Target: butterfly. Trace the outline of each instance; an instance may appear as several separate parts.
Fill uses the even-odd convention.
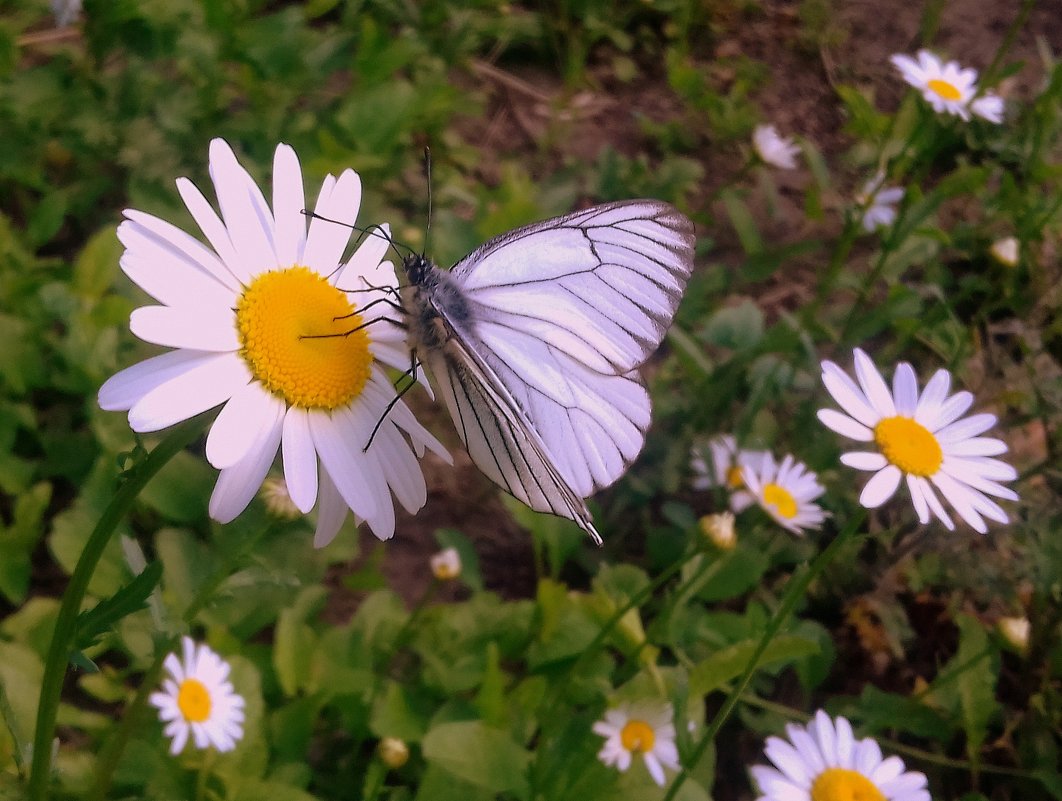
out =
[[[619,479],[641,450],[650,420],[650,398],[637,370],[658,347],[670,324],[692,269],[695,237],[693,223],[670,204],[654,200],[633,200],[604,204],[513,230],[486,242],[445,272],[420,253],[402,259],[408,283],[400,292],[412,350],[428,371],[474,463],[488,478],[533,509],[572,519],[600,545],[602,541],[584,499]]]

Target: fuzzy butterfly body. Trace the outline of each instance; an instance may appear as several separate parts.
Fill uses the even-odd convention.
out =
[[[490,240],[444,273],[421,254],[403,260],[409,285],[402,290],[402,304],[407,313],[410,344],[428,370],[475,464],[493,481],[532,508],[572,519],[600,543],[585,498],[618,479],[641,451],[650,419],[650,399],[636,369],[655,351],[670,324],[693,266],[694,232],[692,222],[669,204],[650,199],[605,204],[517,229]]]

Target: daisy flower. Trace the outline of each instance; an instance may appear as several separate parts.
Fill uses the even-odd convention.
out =
[[[462,565],[459,553],[455,548],[449,547],[433,555],[430,559],[430,564],[434,577],[440,581],[453,580],[460,576]]]
[[[190,637],[183,637],[183,661],[174,653],[168,654],[163,665],[171,676],[163,680],[162,691],[150,695],[150,703],[159,709],[159,717],[166,725],[164,734],[172,738],[171,753],[176,755],[183,750],[191,732],[196,749],[204,749],[212,746],[222,752],[232,750],[243,735],[244,699],[236,693],[228,677],[231,666],[206,645],[197,645]]]
[[[878,228],[891,226],[895,222],[897,215],[897,207],[904,195],[904,189],[897,187],[883,187],[885,176],[879,172],[875,177],[869,180],[856,195],[856,202],[864,209],[862,224],[866,231],[872,232]]]
[[[944,62],[928,50],[920,50],[915,58],[901,54],[892,55],[890,61],[899,71],[906,82],[920,91],[936,112],[955,115],[969,122],[972,113],[997,124],[1002,122],[1003,110],[1003,100],[990,92],[978,96],[976,69],[962,67],[955,61]]]
[[[1030,643],[1031,623],[1027,617],[1009,617],[1001,617],[997,623],[998,630],[1008,644],[1021,653],[1027,652]]]
[[[780,136],[773,125],[759,125],[753,131],[753,145],[756,153],[763,162],[774,167],[790,170],[797,167],[795,158],[800,152],[799,146],[795,144],[792,138]]]
[[[732,550],[736,547],[737,539],[734,514],[730,512],[708,515],[700,518],[699,525],[702,532],[718,549],[726,551]]]
[[[866,508],[877,508],[893,495],[904,477],[919,520],[926,525],[934,514],[950,531],[955,526],[937,496],[938,490],[964,521],[982,534],[988,529],[981,515],[1005,524],[1009,520],[1003,509],[985,494],[1016,501],[1017,494],[997,482],[1014,480],[1018,473],[1009,465],[992,457],[1006,452],[1007,446],[999,439],[978,436],[997,423],[993,414],[978,414],[962,418],[973,402],[972,393],[961,391],[949,396],[951,377],[947,370],[937,370],[920,395],[914,370],[906,361],[897,365],[891,391],[868,355],[858,348],[854,352],[857,384],[837,365],[830,361],[822,361],[822,381],[843,412],[824,408],[817,413],[821,422],[835,432],[861,442],[874,443],[879,450],[848,452],[840,460],[847,466],[876,473],[863,489],[859,502]]]
[[[745,467],[742,472],[745,483],[756,502],[782,527],[798,535],[809,529],[819,529],[828,514],[814,501],[825,493],[825,488],[818,482],[816,474],[790,455],[786,455],[779,466],[769,453],[757,468]]]
[[[347,263],[340,262],[352,229],[320,218],[307,222],[301,168],[293,148],[280,144],[274,154],[272,207],[225,142],[217,138],[210,144],[210,172],[221,212],[220,217],[190,180],[178,179],[177,188],[210,247],[162,219],[129,209],[117,232],[125,248],[120,264],[126,275],[160,303],[134,310],[129,327],[140,339],[174,349],[119,372],[102,386],[98,401],[104,410],[127,410],[132,430],[152,433],[222,404],[206,440],[206,458],[221,471],[208,506],[212,517],[224,524],[247,507],[280,450],[287,493],[303,514],[319,506],[315,545],[327,544],[339,530],[350,508],[381,540],[392,536],[395,526],[394,495],[405,509],[415,513],[426,501],[426,486],[416,458],[427,447],[448,461],[448,454],[400,401],[383,417],[396,395],[382,367],[409,368],[404,330],[386,321],[387,307],[379,303],[371,314],[361,312],[397,285],[393,264],[381,261],[388,245],[386,225],[379,235],[368,235]],[[352,170],[325,179],[314,210],[324,217],[354,221],[360,202],[360,179]],[[369,446],[371,432],[382,418],[382,423]]]
[[[739,448],[736,439],[730,435],[719,435],[703,443],[696,444],[692,449],[690,465],[694,476],[691,486],[698,491],[722,486],[730,492],[729,506],[736,513],[740,513],[755,501],[745,487],[741,469],[746,466],[758,466],[766,455],[766,451]]]
[[[902,760],[894,755],[884,759],[879,745],[872,738],[856,739],[849,722],[843,717],[832,719],[821,709],[807,727],[790,724],[786,727],[788,740],[771,736],[766,740],[765,754],[775,767],[755,766],[750,769],[761,793],[756,801],[901,801],[931,801],[926,776],[920,772],[906,771]]]
[[[624,772],[630,767],[634,755],[642,754],[646,768],[657,785],[663,787],[666,782],[664,767],[676,771],[680,769],[676,744],[676,732],[672,722],[673,714],[670,704],[642,702],[635,704],[628,704],[606,711],[604,720],[594,723],[592,730],[607,740],[597,756],[604,764]]]

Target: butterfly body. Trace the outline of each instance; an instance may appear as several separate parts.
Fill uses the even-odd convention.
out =
[[[474,462],[489,478],[530,507],[572,519],[600,543],[584,499],[620,477],[641,450],[649,422],[650,400],[636,370],[657,347],[671,320],[693,264],[693,224],[670,205],[657,201],[629,201],[603,205],[521,228],[491,239],[445,273],[420,254],[403,260],[409,285],[401,290],[411,345],[427,368]]]

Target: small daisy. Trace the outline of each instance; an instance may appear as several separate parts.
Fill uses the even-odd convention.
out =
[[[861,492],[860,503],[867,508],[877,508],[894,494],[904,476],[920,522],[926,525],[935,514],[950,531],[955,526],[933,490],[934,486],[962,518],[981,534],[988,529],[981,515],[1002,523],[1008,522],[1007,514],[986,494],[1010,500],[1019,500],[1017,494],[997,482],[1014,480],[1018,473],[1009,465],[992,457],[1006,452],[1007,446],[999,439],[977,436],[997,423],[993,414],[978,414],[960,419],[973,403],[973,395],[963,390],[948,397],[951,380],[948,370],[938,369],[919,396],[916,374],[910,364],[902,361],[896,368],[891,392],[869,356],[858,348],[854,350],[857,385],[836,363],[822,361],[822,381],[844,413],[830,409],[819,410],[818,417],[824,425],[850,439],[877,444],[878,452],[860,451],[843,454],[840,461],[852,468],[876,472]]]
[[[1019,262],[1020,248],[1018,240],[1014,237],[1006,237],[993,243],[990,248],[990,253],[995,260],[1002,265],[1008,267],[1016,267]]]
[[[817,479],[817,475],[788,454],[778,466],[772,456],[767,454],[758,469],[747,467],[742,471],[745,483],[755,500],[777,523],[791,532],[798,535],[809,529],[819,529],[828,514],[814,501],[826,491]]]
[[[917,54],[917,60],[902,54],[893,55],[890,61],[899,71],[906,82],[920,91],[936,112],[955,115],[970,121],[971,112],[996,124],[1002,122],[1003,102],[997,95],[986,93],[978,97],[976,69],[963,68],[955,61],[944,62],[928,50],[920,50]]]
[[[868,181],[856,195],[856,202],[864,209],[862,224],[866,231],[872,232],[878,228],[891,226],[895,222],[897,215],[897,207],[904,195],[904,189],[897,187],[883,187],[885,178],[884,174],[879,172],[875,177]]]
[[[791,170],[797,167],[795,158],[800,152],[799,146],[795,144],[792,138],[780,136],[773,125],[758,125],[753,132],[753,146],[760,159],[767,164],[782,169]]]
[[[150,695],[150,703],[159,709],[159,717],[166,725],[164,734],[172,738],[171,753],[176,755],[182,751],[191,731],[196,749],[204,749],[212,746],[222,752],[231,751],[243,735],[244,699],[236,693],[228,677],[231,666],[206,645],[198,645],[188,636],[182,639],[184,658],[182,662],[174,652],[165,657],[164,666],[171,677],[163,680],[162,691]]]
[[[672,722],[673,714],[670,704],[641,702],[636,704],[628,704],[606,711],[604,720],[594,723],[592,730],[607,740],[597,756],[604,764],[624,772],[630,767],[633,755],[642,754],[647,769],[656,784],[662,787],[666,784],[665,767],[675,771],[680,769],[677,748],[675,742],[676,732]]]
[[[433,555],[430,560],[430,565],[435,578],[441,581],[452,580],[460,576],[462,565],[459,553],[455,548],[449,547]]]
[[[155,432],[222,404],[205,443],[206,457],[220,472],[209,506],[211,516],[222,523],[232,521],[250,502],[280,450],[287,493],[303,514],[318,504],[317,546],[334,539],[350,508],[382,540],[394,534],[395,512],[391,492],[410,513],[426,503],[426,487],[416,456],[427,447],[448,461],[447,453],[401,402],[389,408],[396,395],[382,365],[406,370],[410,362],[403,329],[387,321],[386,288],[398,286],[392,264],[381,261],[388,246],[386,225],[381,236],[368,235],[347,263],[340,262],[352,229],[320,218],[307,222],[301,167],[292,147],[279,145],[273,163],[273,208],[225,142],[217,138],[210,144],[210,172],[221,211],[220,217],[190,180],[179,179],[176,187],[211,247],[160,218],[128,209],[117,233],[126,249],[119,264],[126,274],[159,303],[134,310],[129,324],[133,333],[147,341],[174,349],[116,373],[100,390],[99,403],[105,410],[128,410],[130,426],[137,432]],[[315,210],[324,217],[354,222],[362,193],[357,174],[347,169],[338,178],[326,177]],[[376,312],[360,314],[377,299]]]
[[[902,760],[894,755],[884,759],[879,745],[872,738],[856,739],[849,722],[843,716],[833,720],[821,709],[806,727],[790,724],[786,728],[788,740],[771,736],[766,740],[765,754],[775,767],[755,766],[750,769],[761,793],[757,801],[931,801],[926,776],[920,772],[906,771]]]
[[[749,507],[755,500],[745,487],[742,475],[742,467],[758,467],[766,455],[766,451],[739,448],[735,438],[730,435],[719,435],[703,443],[697,444],[692,448],[690,465],[694,475],[691,485],[695,490],[703,490],[715,487],[725,487],[730,493],[729,503],[732,511],[738,513]]]

